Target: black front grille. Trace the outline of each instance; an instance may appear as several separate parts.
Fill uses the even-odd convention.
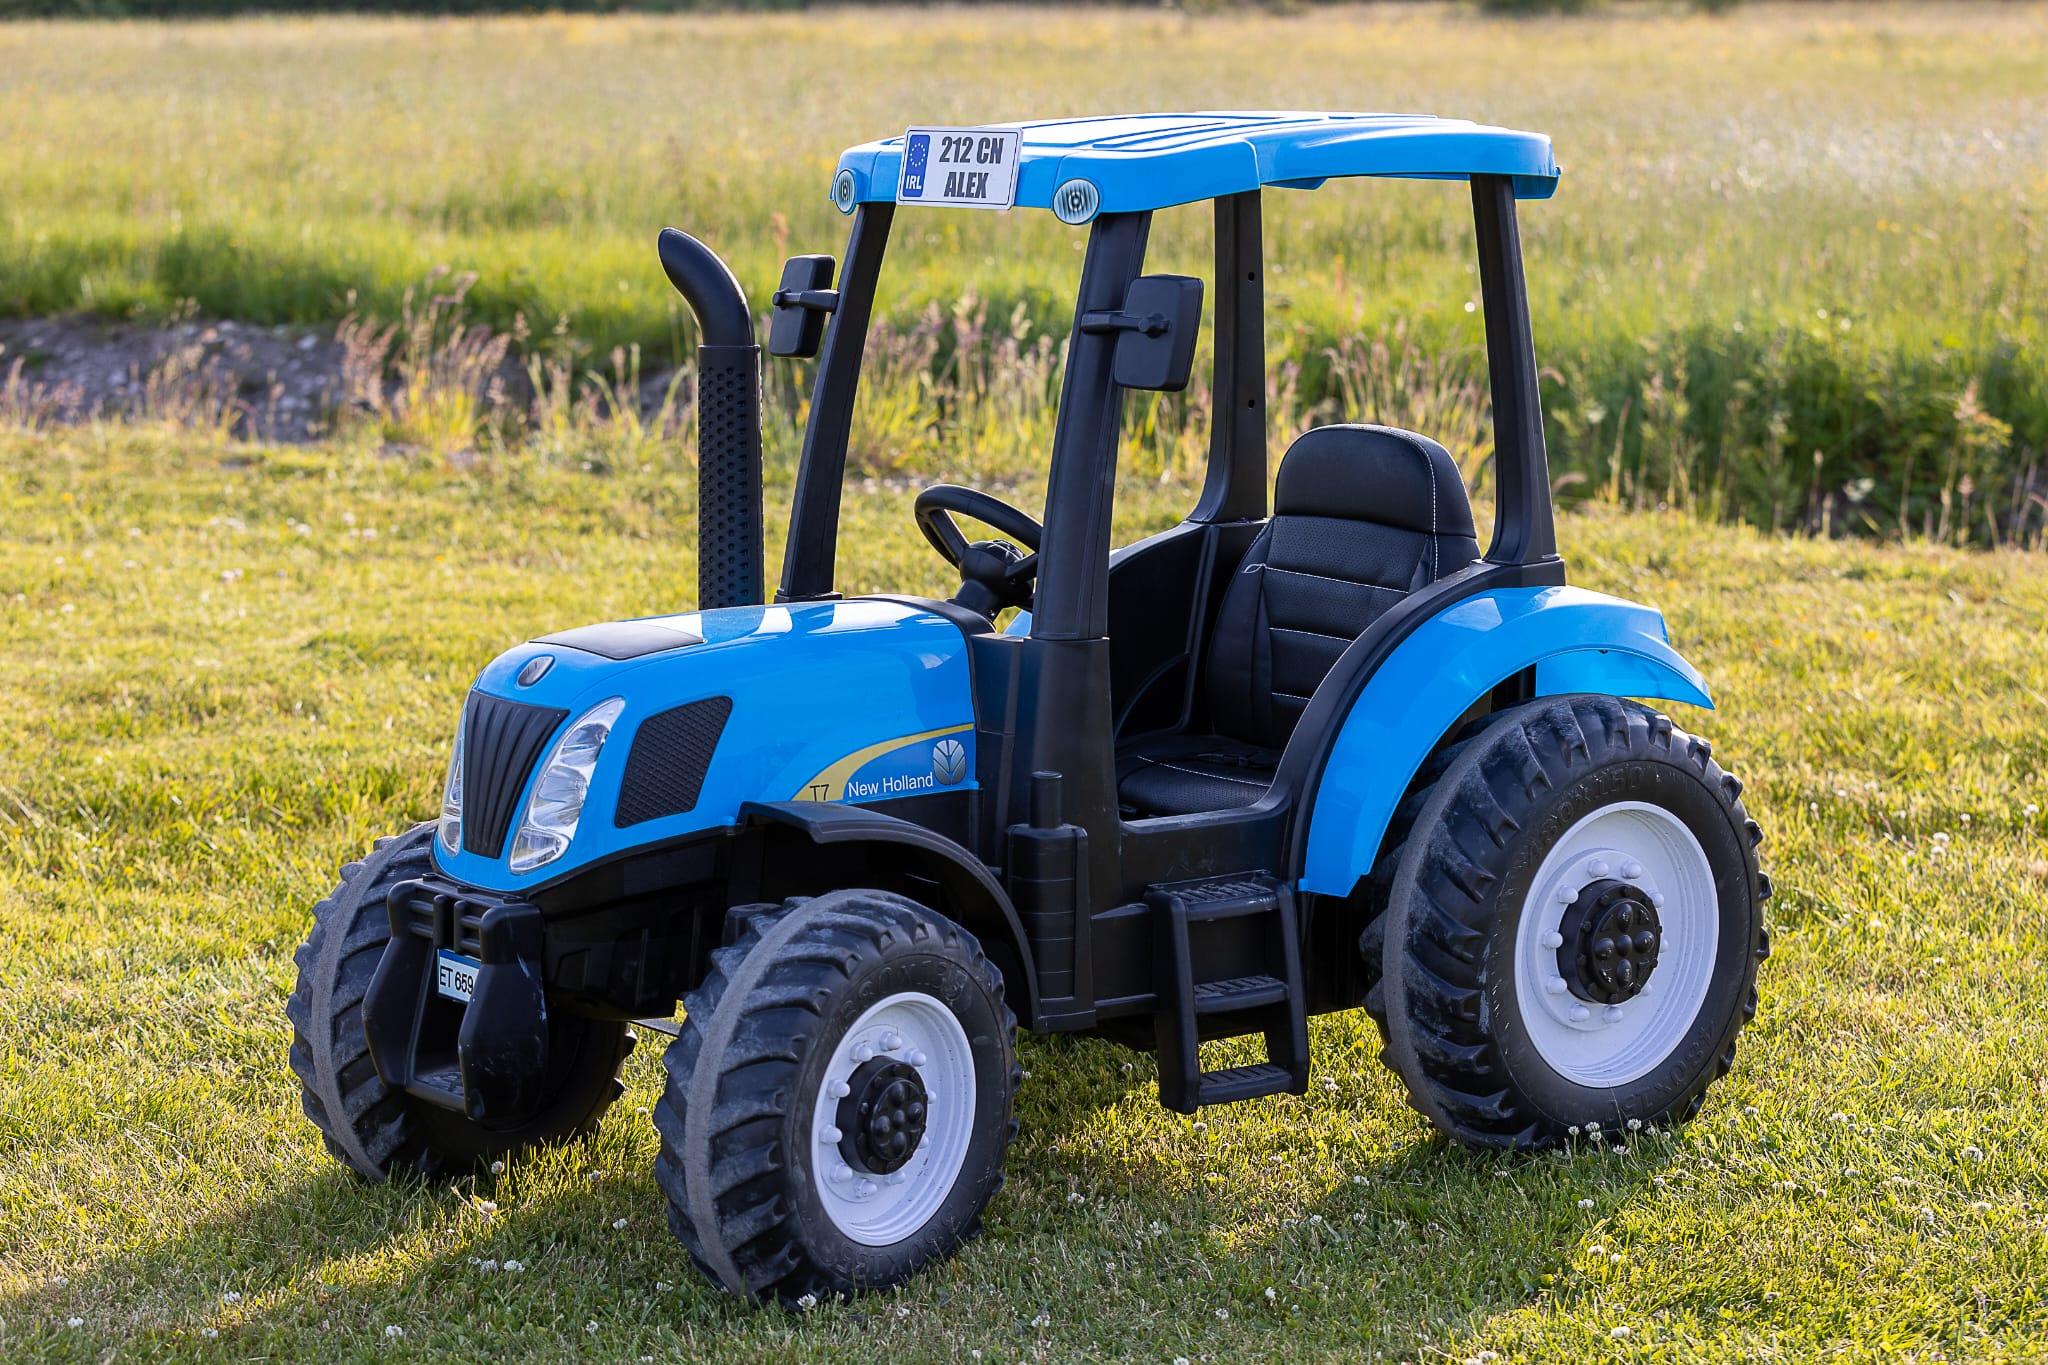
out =
[[[567,710],[523,704],[472,690],[464,713],[463,812],[463,844],[468,851],[490,858],[499,857],[525,781],[547,740],[568,714]]]
[[[727,696],[692,702],[652,716],[638,728],[623,778],[615,816],[615,826],[623,828],[649,820],[693,811],[714,751],[731,712],[732,702]]]
[[[391,889],[390,901],[399,908],[410,931],[435,946],[448,948],[473,957],[481,957],[481,927],[485,915],[507,901],[478,892],[464,890],[453,883],[430,877],[403,882]]]

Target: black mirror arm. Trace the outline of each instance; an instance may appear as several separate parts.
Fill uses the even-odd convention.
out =
[[[831,289],[809,289],[801,290],[779,289],[771,297],[771,304],[777,308],[795,308],[828,314],[836,312],[839,301],[839,291]]]
[[[1079,330],[1095,334],[1131,331],[1150,337],[1162,335],[1170,328],[1170,321],[1165,315],[1157,312],[1142,315],[1114,310],[1099,310],[1086,313],[1080,319]]]

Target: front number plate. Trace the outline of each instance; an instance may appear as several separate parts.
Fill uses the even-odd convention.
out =
[[[477,960],[442,948],[437,954],[437,991],[440,996],[468,1003],[473,996],[481,963]]]
[[[1009,210],[1015,203],[1022,134],[1017,129],[962,128],[911,128],[906,134],[902,173],[899,180],[897,203]]]

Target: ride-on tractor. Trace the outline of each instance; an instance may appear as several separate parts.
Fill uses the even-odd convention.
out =
[[[305,1107],[335,1155],[366,1177],[457,1171],[590,1128],[616,1095],[634,1020],[674,1030],[655,1116],[670,1223],[698,1267],[731,1293],[786,1301],[893,1285],[973,1235],[1001,1180],[1019,1079],[1014,1028],[1102,1035],[1156,1052],[1160,1101],[1178,1112],[1308,1089],[1310,1014],[1365,1007],[1413,1104],[1441,1131],[1474,1146],[1533,1150],[1583,1130],[1685,1120],[1730,1062],[1766,948],[1756,826],[1706,745],[1636,698],[1712,705],[1654,609],[1568,586],[1557,550],[1516,208],[1552,194],[1559,174],[1545,136],[1419,116],[1225,112],[920,129],[844,153],[830,195],[852,224],[845,259],[794,257],[773,296],[768,350],[819,359],[778,591],[763,601],[758,349],[745,296],[713,254],[676,230],[661,234],[660,260],[699,320],[700,609],[538,635],[485,665],[461,710],[439,819],[380,843],[316,909],[289,1007]],[[1087,235],[1041,520],[980,491],[941,483],[916,496],[916,525],[962,579],[950,600],[841,592],[834,574],[850,423],[884,248],[898,214],[945,208],[1042,209]],[[1361,420],[1307,430],[1269,471],[1261,211],[1264,192],[1370,175],[1469,183],[1495,430],[1493,539],[1482,555],[1459,468],[1434,440]],[[1124,547],[1110,544],[1124,394],[1187,384],[1206,292],[1213,321],[1213,427],[1202,493],[1181,524]],[[1143,271],[1153,211],[1213,201],[1214,269],[1208,281]],[[1205,1070],[1204,1041],[1262,1037],[1265,1061]]]

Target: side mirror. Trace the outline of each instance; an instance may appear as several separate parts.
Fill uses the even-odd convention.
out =
[[[1179,392],[1188,385],[1201,316],[1203,284],[1199,278],[1171,275],[1148,275],[1132,280],[1122,311],[1088,313],[1081,320],[1082,331],[1118,333],[1113,361],[1113,378],[1121,387],[1133,390]]]
[[[780,283],[772,298],[773,309],[769,330],[768,349],[771,355],[800,358],[814,357],[820,348],[826,317],[837,308],[838,294],[831,287],[836,262],[830,255],[798,255],[787,260]]]

